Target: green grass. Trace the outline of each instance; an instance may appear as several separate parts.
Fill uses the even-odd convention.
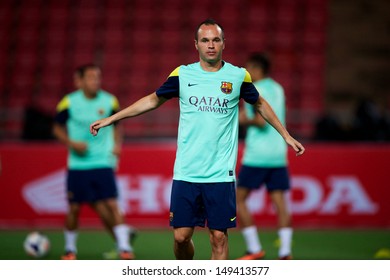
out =
[[[366,260],[375,259],[375,254],[381,249],[390,250],[390,231],[384,230],[295,230],[293,241],[293,251],[294,259],[313,260]],[[169,230],[140,230],[134,246],[137,259],[142,260],[157,260],[174,259],[173,250],[173,233]],[[114,249],[115,244],[108,234],[102,230],[80,230],[78,242],[78,259],[97,260],[102,258],[102,253]],[[23,241],[29,231],[20,231],[2,230],[0,234],[0,260],[27,260],[31,258],[26,255],[23,249]],[[195,250],[195,259],[202,260],[210,258],[210,248],[207,230],[196,229],[194,236]],[[51,251],[44,259],[59,259],[63,251],[63,231],[48,230],[43,232],[49,237],[51,244]],[[272,260],[277,258],[277,236],[275,230],[267,230],[260,233],[262,244],[267,253],[266,259]],[[229,234],[230,259],[234,259],[240,256],[245,250],[243,238],[237,230],[231,230]],[[384,258],[390,259],[390,256],[385,254]]]

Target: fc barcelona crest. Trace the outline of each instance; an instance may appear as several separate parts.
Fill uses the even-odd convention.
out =
[[[105,111],[104,112],[104,108],[103,110],[102,108],[98,110],[98,113],[101,117],[103,115]]]
[[[221,81],[221,91],[226,94],[230,94],[232,91],[233,90],[232,83],[223,81],[222,83]]]

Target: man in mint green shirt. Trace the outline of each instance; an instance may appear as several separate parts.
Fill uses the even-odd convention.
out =
[[[67,195],[69,206],[65,221],[65,253],[61,258],[65,260],[73,260],[77,258],[77,248],[76,243],[78,232],[78,222],[81,204],[87,203],[98,213],[106,227],[116,240],[120,259],[134,259],[133,251],[129,242],[129,236],[131,229],[124,223],[124,219],[117,202],[117,189],[114,172],[117,164],[117,157],[119,156],[121,139],[118,126],[112,126],[103,132],[100,138],[92,137],[86,128],[90,122],[99,117],[107,117],[119,111],[119,103],[114,96],[100,88],[101,80],[100,68],[92,64],[79,66],[75,74],[75,83],[78,90],[66,95],[58,104],[53,132],[58,139],[68,147],[68,154]]]
[[[212,19],[207,19],[198,25],[195,31],[195,47],[199,54],[199,62],[177,67],[169,76],[165,83],[156,91],[142,98],[131,105],[110,117],[98,120],[90,125],[90,132],[96,136],[100,129],[110,125],[121,119],[134,117],[155,109],[171,98],[179,98],[180,114],[176,158],[174,170],[169,219],[174,232],[174,252],[177,259],[192,259],[194,255],[194,245],[192,239],[195,226],[207,226],[209,230],[211,249],[211,259],[228,259],[228,238],[227,229],[236,226],[235,170],[238,142],[238,105],[241,98],[256,106],[257,110],[270,122],[299,155],[304,154],[304,147],[289,135],[268,104],[259,94],[253,85],[249,73],[245,70],[222,60],[222,53],[225,46],[224,29]]]
[[[245,260],[260,259],[264,257],[265,253],[262,248],[258,233],[246,204],[246,201],[253,190],[258,189],[265,184],[268,192],[275,207],[278,218],[279,231],[278,232],[281,243],[279,254],[280,259],[291,259],[291,244],[292,232],[290,215],[285,198],[285,194],[290,188],[290,184],[287,166],[287,147],[286,143],[273,127],[268,124],[261,115],[256,112],[254,107],[249,104],[245,104],[240,113],[240,123],[247,127],[244,152],[242,160],[242,165],[238,176],[237,193],[237,207],[241,230],[247,246],[247,253],[239,259]],[[270,62],[267,56],[261,53],[254,53],[249,58],[245,67],[250,73],[256,87],[263,97],[268,102],[283,125],[285,125],[285,97],[283,87],[269,76]]]

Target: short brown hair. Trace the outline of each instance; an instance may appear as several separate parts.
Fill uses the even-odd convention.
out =
[[[198,41],[198,34],[199,30],[202,25],[217,25],[221,30],[222,35],[222,39],[224,39],[224,30],[222,26],[213,19],[211,18],[209,18],[205,20],[198,25],[195,31],[195,40]]]
[[[85,74],[85,72],[89,69],[100,69],[100,67],[95,64],[91,63],[87,63],[89,64],[80,65],[82,66],[77,67],[75,71],[75,75],[79,77],[79,78],[83,78]]]
[[[247,61],[247,63],[251,63],[254,64],[255,67],[261,68],[264,74],[267,75],[269,74],[271,67],[271,63],[269,58],[267,54],[263,52],[255,52],[250,55]]]

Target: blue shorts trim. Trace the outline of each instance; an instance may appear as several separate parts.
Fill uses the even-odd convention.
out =
[[[259,189],[264,183],[268,191],[281,190],[285,191],[290,189],[290,184],[289,175],[287,167],[273,168],[252,167],[243,165],[240,170],[238,177],[238,182],[237,187],[243,187],[249,189]]]
[[[112,168],[98,168],[100,169],[82,170],[68,170],[67,183],[67,196],[69,202],[82,203],[92,203],[101,200],[112,198],[117,198],[118,195],[114,172]]]
[[[236,205],[235,182],[211,183],[194,183],[183,181],[173,180],[171,196],[170,215],[170,225],[173,227],[192,227],[199,226],[203,227],[207,224],[208,228],[213,229],[224,230],[228,228],[236,227]]]

